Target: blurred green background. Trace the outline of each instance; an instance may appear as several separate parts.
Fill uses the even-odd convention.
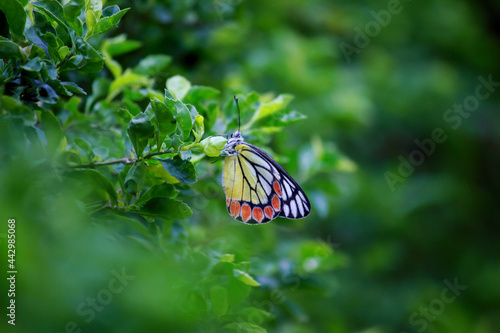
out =
[[[132,8],[106,37],[122,35],[142,43],[140,48],[115,58],[124,68],[132,67],[149,54],[172,55],[172,65],[156,85],[163,87],[166,78],[180,73],[194,84],[221,89],[220,103],[229,103],[233,92],[288,93],[296,96],[290,106],[308,117],[278,133],[254,134],[306,191],[312,203],[312,213],[307,219],[295,221],[281,219],[257,228],[236,222],[225,211],[223,190],[220,184],[221,162],[200,161],[197,165],[199,182],[182,192],[194,213],[189,219],[167,223],[169,239],[160,249],[139,239],[121,225],[100,223],[84,214],[73,198],[79,189],[64,183],[42,168],[34,170],[15,161],[1,162],[0,208],[2,219],[2,253],[6,253],[6,219],[17,218],[17,326],[9,328],[4,315],[0,325],[3,331],[44,332],[216,332],[411,332],[497,332],[500,325],[499,201],[500,195],[500,84],[484,86],[485,79],[500,82],[500,4],[494,1],[437,0],[419,1],[253,1],[237,0],[181,1],[152,0],[146,1],[106,1],[106,5]],[[208,259],[250,265],[249,273],[261,286],[237,283],[226,276],[226,266],[207,274]],[[71,72],[66,76],[90,92],[93,78],[111,76],[106,69],[89,77]],[[1,278],[2,309],[8,305],[6,278]],[[435,130],[442,129],[441,142],[429,144]],[[416,140],[434,147],[432,153],[425,155]],[[478,99],[477,90],[490,96]],[[462,113],[452,110],[465,103]]]

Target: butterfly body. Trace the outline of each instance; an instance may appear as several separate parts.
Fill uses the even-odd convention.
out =
[[[260,224],[269,222],[279,216],[292,219],[300,219],[310,214],[310,204],[307,197],[300,187],[276,161],[261,149],[251,144],[245,142],[240,132],[235,131],[222,150],[225,154],[223,177],[223,185],[226,196],[226,203],[229,214],[239,221],[249,224]]]

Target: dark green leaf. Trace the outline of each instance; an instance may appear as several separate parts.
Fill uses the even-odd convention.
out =
[[[22,4],[17,0],[0,0],[0,9],[4,14],[7,20],[8,25],[11,32],[18,36],[22,36],[23,34],[26,22],[26,13],[24,9]],[[3,50],[4,45],[0,44],[0,50]]]
[[[32,42],[37,46],[44,50],[47,57],[48,58],[50,58],[50,56],[47,43],[41,39],[38,35],[34,26],[31,27],[25,31],[25,35],[27,39],[28,39]]]
[[[149,200],[138,212],[147,216],[159,217],[164,218],[170,220],[175,220],[186,219],[192,215],[192,211],[186,204],[181,201],[164,197],[159,197]]]
[[[58,148],[63,137],[63,132],[59,120],[49,111],[41,108],[41,121],[42,127],[46,137],[48,146],[47,149],[49,154],[52,155]]]
[[[172,184],[165,183],[161,184],[158,184],[151,187],[133,204],[140,207],[142,206],[151,199],[161,197],[173,199],[178,195],[179,191],[175,189],[175,188]]]
[[[113,205],[117,205],[117,194],[115,189],[112,183],[104,176],[96,170],[92,170],[86,169],[88,170],[77,170],[70,172],[77,175],[80,180],[92,183],[101,188],[108,194],[110,200]]]
[[[160,160],[162,165],[166,171],[180,181],[186,183],[195,183],[197,179],[196,174],[196,170],[194,166],[191,162],[187,160],[182,160],[177,154],[173,159],[168,159]]]
[[[168,90],[166,90],[165,97],[165,103],[172,112],[174,116],[182,131],[182,137],[184,141],[188,139],[192,128],[192,121],[191,116],[189,110],[184,103],[178,100],[173,99],[172,96]]]
[[[62,5],[58,1],[54,0],[41,0],[36,2],[32,2],[33,6],[41,10],[51,18],[56,21],[59,26],[64,28],[69,35],[69,30],[64,21],[64,11]]]
[[[69,26],[76,31],[77,35],[81,37],[83,32],[83,24],[79,18],[78,18],[81,14],[85,4],[85,0],[72,0],[67,3],[63,6],[65,20]]]
[[[7,57],[22,58],[22,55],[18,45],[10,40],[4,37],[0,36],[0,57]],[[8,0],[11,1],[18,1],[16,0]]]
[[[80,87],[76,84],[72,82],[61,82],[62,85],[68,90],[75,93],[82,94],[86,95],[86,92]]]
[[[154,134],[154,127],[151,123],[150,119],[144,113],[140,113],[130,121],[127,130],[127,132],[132,143],[137,156],[141,156],[144,150],[148,143],[149,138],[151,138]]]
[[[130,168],[128,172],[124,181],[125,190],[129,193],[141,192],[145,182],[146,167],[143,162],[137,162]]]
[[[162,135],[168,135],[174,132],[176,128],[176,122],[172,113],[170,109],[166,105],[166,104],[156,98],[151,101],[152,108],[154,112],[155,118],[156,116],[157,125]]]

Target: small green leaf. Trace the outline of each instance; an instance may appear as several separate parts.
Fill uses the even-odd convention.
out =
[[[109,94],[107,100],[110,101],[120,93],[124,89],[127,87],[132,86],[138,87],[150,85],[151,81],[145,76],[134,73],[128,68],[122,75],[120,75],[112,82],[109,90]]]
[[[216,316],[220,317],[221,316],[227,313],[228,308],[227,289],[221,286],[212,286],[210,290],[210,299],[212,306],[212,310]]]
[[[125,34],[122,34],[115,37],[104,40],[101,48],[103,51],[103,53],[106,53],[113,57],[127,53],[137,49],[142,45],[141,42],[133,40],[127,40]]]
[[[146,203],[139,211],[139,213],[148,216],[164,218],[170,220],[175,220],[186,219],[192,215],[192,211],[186,204],[181,201],[164,197],[160,197],[158,198],[153,198]]]
[[[113,205],[117,205],[117,194],[115,189],[112,183],[104,176],[96,170],[76,170],[74,171],[81,174],[80,179],[84,179],[97,185],[105,191],[109,196],[110,201]]]
[[[245,284],[251,286],[255,287],[260,286],[260,283],[259,283],[255,280],[247,273],[243,271],[237,269],[233,269],[233,273],[236,278]]]
[[[166,86],[169,91],[172,92],[174,97],[178,100],[182,100],[186,95],[190,89],[191,88],[191,84],[188,80],[183,77],[179,75],[177,75],[168,79],[167,82]]]
[[[101,18],[97,24],[93,32],[93,35],[105,33],[106,32],[113,27],[116,26],[123,16],[128,12],[130,8],[126,8],[126,9],[121,10],[114,14],[110,16],[104,17]],[[106,8],[103,12],[104,15],[107,8]],[[119,7],[117,6],[111,6],[114,7]]]
[[[7,20],[8,25],[11,32],[18,36],[22,36],[25,28],[26,20],[26,13],[23,6],[19,1],[15,0],[0,0],[0,9],[4,14]],[[3,50],[4,45],[0,45],[0,50],[4,51]]]
[[[9,57],[22,58],[22,55],[20,50],[19,45],[4,37],[0,36],[0,57],[4,57],[9,58]],[[8,0],[11,1],[18,1],[16,0]]]
[[[234,256],[235,258],[234,254],[223,254],[220,260],[222,262],[228,262],[230,263],[234,262]]]
[[[45,109],[41,109],[41,123],[47,140],[48,148],[48,152],[52,155],[56,151],[60,144],[63,137],[63,133],[61,125],[59,121],[53,113]]]
[[[193,133],[195,137],[195,143],[198,143],[201,139],[204,133],[204,120],[203,116],[199,115],[196,115],[195,118],[193,129]]]
[[[77,138],[74,139],[75,144],[83,150],[86,154],[89,161],[93,161],[92,160],[94,157],[95,156],[89,143],[82,139],[77,137]]]
[[[166,55],[159,54],[157,55],[149,55],[145,58],[140,61],[138,65],[134,69],[134,73],[145,75],[149,77],[152,77],[161,73],[165,71],[165,70],[169,65],[171,61],[171,57]]]
[[[205,154],[209,157],[216,157],[220,156],[221,150],[227,142],[227,138],[220,136],[212,136],[203,140],[199,143],[200,145],[203,149]]]
[[[187,160],[183,160],[177,155],[171,159],[167,159],[159,160],[166,171],[171,175],[180,181],[186,183],[195,183],[197,179],[196,174],[196,170],[194,166],[191,162]]]
[[[128,193],[141,192],[142,188],[144,187],[146,170],[145,164],[142,162],[137,162],[130,168],[125,178],[124,183],[124,188]]]
[[[182,137],[184,141],[188,139],[192,128],[192,121],[191,116],[189,110],[185,104],[178,100],[174,99],[168,90],[166,90],[165,95],[165,103],[172,112],[174,116],[182,131]]]
[[[154,185],[147,190],[134,204],[137,206],[141,207],[151,199],[161,197],[173,199],[178,195],[179,192],[172,184],[165,183],[161,184]]]
[[[63,6],[64,16],[65,20],[69,27],[70,27],[77,32],[77,35],[81,37],[83,32],[83,24],[79,18],[85,5],[85,0],[72,0],[68,2]]]
[[[254,119],[252,122],[260,119],[266,117],[286,108],[288,104],[295,98],[291,95],[281,94],[273,100],[267,103],[262,104],[254,115]]]
[[[151,123],[150,119],[144,113],[140,113],[130,121],[127,130],[127,132],[132,143],[137,156],[140,157],[148,143],[149,138],[151,138],[154,134],[154,127]]]
[[[86,20],[87,30],[86,37],[88,38],[93,35],[93,32],[96,27],[99,20],[102,14],[102,1],[100,0],[86,0],[85,6],[86,12]]]
[[[159,130],[162,135],[166,135],[170,134],[174,132],[176,128],[176,122],[172,113],[170,109],[166,105],[165,103],[155,98],[151,101],[151,105],[154,112]]]

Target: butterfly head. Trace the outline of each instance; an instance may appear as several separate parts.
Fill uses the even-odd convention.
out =
[[[235,147],[241,144],[244,140],[242,136],[240,131],[235,131],[225,145],[222,150],[224,152],[229,156],[237,155],[238,153]]]

